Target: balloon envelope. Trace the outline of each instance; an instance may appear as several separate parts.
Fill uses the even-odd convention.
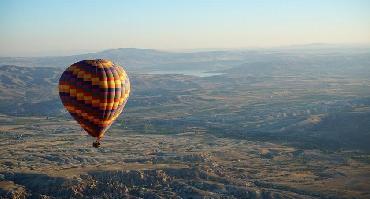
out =
[[[97,59],[99,60],[84,60],[76,63],[68,67],[63,73],[59,81],[59,95],[64,106],[85,131],[92,136],[100,139],[113,122],[122,112],[129,96],[130,92],[130,84],[129,79],[123,68],[107,60]]]

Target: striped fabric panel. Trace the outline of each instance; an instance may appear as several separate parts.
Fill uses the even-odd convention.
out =
[[[67,68],[59,80],[59,94],[64,106],[83,128],[91,135],[95,137],[102,137],[106,131],[122,111],[126,103],[130,93],[130,83],[127,75],[123,68],[106,60],[85,60],[76,63]]]

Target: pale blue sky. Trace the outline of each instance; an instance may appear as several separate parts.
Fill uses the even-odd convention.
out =
[[[62,55],[85,52],[90,52],[113,48],[120,48],[133,47],[137,48],[174,49],[225,48],[243,48],[281,46],[286,45],[312,43],[341,43],[370,44],[370,0],[240,0],[109,0],[0,0],[0,56]]]

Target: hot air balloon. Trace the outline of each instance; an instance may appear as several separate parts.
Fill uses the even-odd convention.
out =
[[[129,79],[124,69],[120,66],[115,64],[108,60],[99,59],[95,60],[84,60],[73,64],[66,69],[61,76],[59,82],[59,95],[63,104],[66,109],[72,116],[88,134],[97,138],[93,145],[96,148],[100,146],[100,140],[104,135],[107,130],[121,113],[124,108],[130,93],[130,84]]]

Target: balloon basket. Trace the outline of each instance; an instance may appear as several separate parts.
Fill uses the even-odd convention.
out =
[[[92,146],[96,148],[99,148],[100,146],[100,142],[98,141],[94,141],[96,142],[93,142]]]

